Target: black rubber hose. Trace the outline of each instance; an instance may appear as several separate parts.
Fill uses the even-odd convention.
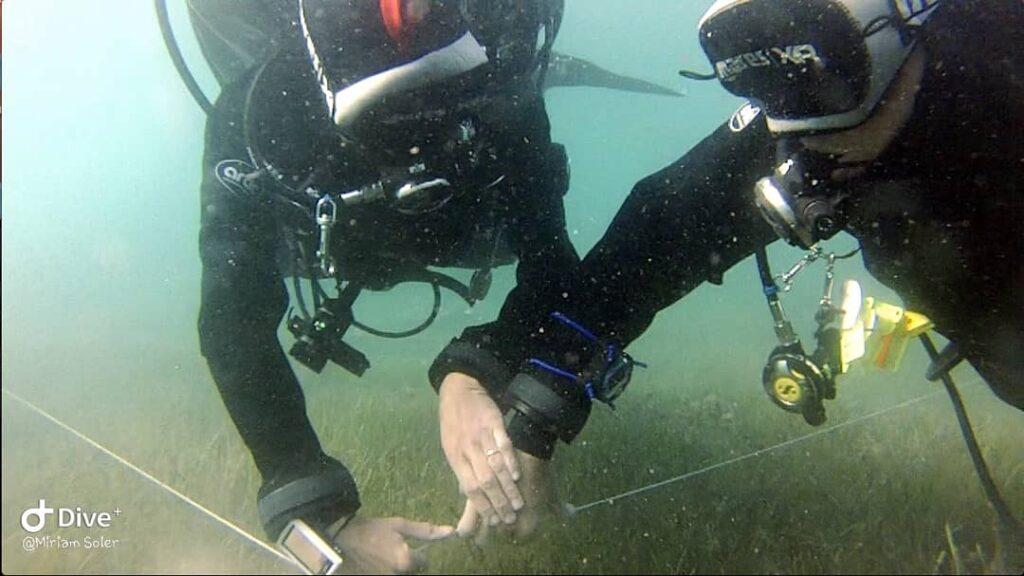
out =
[[[717,79],[717,75],[714,73],[702,73],[694,71],[684,69],[679,71],[679,75],[685,78],[698,81],[705,81]]]
[[[171,27],[166,4],[166,0],[154,0],[158,20],[164,41],[174,65],[192,96],[207,115],[211,113],[213,109],[211,102],[205,95],[188,68],[177,44]]]
[[[767,293],[770,288],[775,287],[775,282],[772,276],[770,267],[765,247],[760,247],[755,253],[759,276],[761,282]]]
[[[1003,529],[1010,533],[1015,534],[1021,532],[1021,526],[1012,514],[1008,506],[1001,496],[992,478],[986,463],[982,455],[961,398],[948,371],[941,374],[940,377],[950,397],[971,458],[985,494],[995,510]],[[939,355],[928,333],[923,333],[920,338],[932,362],[938,361]]]
[[[399,332],[393,332],[381,330],[368,326],[353,319],[352,324],[355,327],[365,332],[378,337],[393,339],[399,339],[409,337],[420,333],[430,326],[437,319],[441,304],[441,299],[440,286],[436,283],[431,283],[434,297],[434,301],[431,313],[426,320],[419,325],[411,329]]]

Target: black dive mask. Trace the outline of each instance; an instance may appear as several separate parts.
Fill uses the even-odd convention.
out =
[[[793,146],[792,141],[784,140],[779,143],[779,156],[781,160],[772,175],[761,178],[754,186],[755,202],[762,215],[780,237],[792,245],[808,249],[820,241],[829,239],[843,227],[838,206],[844,196],[830,187],[830,173],[837,165],[832,157]]]

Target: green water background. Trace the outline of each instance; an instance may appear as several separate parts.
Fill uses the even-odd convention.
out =
[[[254,535],[261,535],[253,506],[258,476],[223,407],[198,351],[195,323],[199,304],[198,195],[204,117],[183,87],[164,50],[150,1],[7,0],[4,4],[3,243],[3,387],[100,443]],[[947,545],[946,523],[966,551],[992,548],[992,518],[967,458],[947,400],[937,394],[918,403],[556,523],[529,545],[477,548],[466,542],[443,543],[431,550],[432,569],[441,572],[929,572]],[[774,340],[751,260],[728,272],[724,287],[704,286],[663,313],[630,351],[652,367],[638,376],[615,414],[599,408],[579,441],[558,456],[559,486],[565,501],[583,504],[750,453],[812,432],[800,419],[774,408],[760,390],[759,373]],[[289,566],[4,394],[3,403],[3,572],[282,572]],[[584,57],[615,71],[686,90],[684,100],[573,87],[548,92],[554,139],[567,145],[574,175],[566,203],[571,236],[582,253],[595,243],[636,180],[672,162],[740,105],[716,83],[681,83],[675,70],[707,67],[694,34],[703,2],[570,0],[557,50]],[[298,368],[312,417],[326,448],[351,466],[363,491],[367,514],[397,514],[454,523],[462,506],[440,450],[433,393],[424,372],[436,352],[464,327],[492,319],[513,280],[512,268],[498,270],[490,299],[471,309],[447,295],[439,321],[422,335],[396,342],[353,333],[352,342],[366,352],[375,366],[362,380],[334,368],[319,376]],[[1018,513],[1024,509],[1024,418],[996,400],[967,366],[956,371],[997,481]],[[841,383],[839,398],[829,405],[831,424],[840,424],[939,391],[921,377],[927,361],[914,346],[898,375],[853,374]],[[120,540],[111,550],[24,550],[20,514],[43,498],[52,506],[123,511],[109,529],[47,529],[67,539],[103,535]],[[429,290],[405,286],[359,299],[356,314],[382,328],[408,327],[430,312]],[[821,280],[821,267],[806,273],[785,302],[799,330],[809,339]],[[187,28],[182,2],[169,2],[183,50],[209,92],[214,86]],[[860,279],[867,293],[898,302],[852,261],[838,266],[839,277]],[[777,269],[797,260],[799,253],[776,244],[770,252]],[[848,237],[831,244],[839,251],[854,245]]]

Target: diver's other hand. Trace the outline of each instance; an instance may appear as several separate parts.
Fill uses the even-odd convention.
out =
[[[523,496],[516,485],[520,472],[516,453],[509,438],[498,406],[479,382],[468,375],[452,372],[445,377],[439,391],[439,411],[441,442],[448,462],[458,480],[460,490],[472,505],[475,516],[492,526],[502,522],[510,525],[516,521],[516,513],[524,504]],[[469,523],[466,513],[458,527],[459,535],[466,536],[473,532],[476,522]]]
[[[335,536],[335,543],[343,553],[343,572],[354,574],[405,574],[424,569],[427,563],[425,552],[420,546],[416,546],[416,542],[433,542],[445,539],[455,533],[453,527],[409,520],[401,517],[379,518],[366,518],[356,515]],[[330,533],[334,533],[345,523],[343,519],[330,528]]]
[[[518,540],[527,539],[537,531],[538,526],[546,519],[562,515],[565,509],[558,497],[555,485],[551,461],[538,458],[527,453],[516,450],[521,465],[522,477],[519,483],[519,488],[525,499],[525,505],[519,513],[519,517],[513,529],[513,535]]]
[[[515,541],[525,541],[537,532],[539,526],[547,519],[564,515],[565,509],[557,495],[550,461],[537,458],[527,453],[517,450],[516,454],[520,460],[522,476],[519,482],[519,488],[524,497],[524,506],[519,512],[515,524],[511,526],[499,526],[497,530],[509,536]],[[479,517],[472,502],[467,501],[456,531],[462,536],[472,533],[477,525]],[[476,541],[481,546],[489,537],[492,528],[484,523],[477,534]]]

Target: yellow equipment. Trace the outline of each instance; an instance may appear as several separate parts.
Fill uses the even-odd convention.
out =
[[[862,297],[861,286],[855,281],[849,280],[844,283],[841,301],[841,330],[840,345],[841,373],[847,372],[852,361],[863,358],[868,368],[893,372],[897,371],[910,341],[933,327],[933,323],[924,315],[887,303],[879,301],[872,297]]]

